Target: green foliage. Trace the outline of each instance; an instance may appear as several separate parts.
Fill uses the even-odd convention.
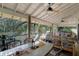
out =
[[[68,32],[72,32],[70,27],[62,27],[64,28],[58,27],[61,29],[58,31]]]
[[[69,29],[71,28],[66,27],[62,30],[65,32],[73,32]]]
[[[8,33],[6,32],[11,32],[15,33],[15,31],[17,35],[19,35],[24,32],[27,32],[28,31],[27,26],[27,22],[24,22],[17,20],[5,18],[0,18],[0,33],[6,33],[4,32]],[[35,33],[37,31],[41,31],[39,32],[44,33],[51,28],[49,28],[49,27],[45,25],[40,25],[40,26],[37,24],[33,24],[32,22],[31,27],[31,33]]]
[[[27,30],[27,23],[24,23],[21,21],[11,19],[5,18],[0,18],[0,30],[1,34],[3,32],[15,32],[20,33],[28,31]],[[20,24],[21,24],[19,27],[18,25]],[[17,25],[18,27],[16,28]],[[23,23],[22,25],[21,23],[22,23]]]

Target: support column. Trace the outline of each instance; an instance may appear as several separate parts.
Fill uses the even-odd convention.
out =
[[[28,39],[32,38],[30,37],[31,33],[31,16],[29,14],[28,19]]]
[[[77,41],[79,44],[79,25],[78,23],[77,30],[77,38],[78,36]]]
[[[53,23],[52,25],[52,38],[53,36]]]
[[[56,24],[53,24],[53,34],[54,36],[57,31],[58,33],[58,29]]]
[[[77,40],[74,45],[74,54],[72,55],[79,56],[79,23],[77,26]]]
[[[50,32],[54,33],[53,32],[53,23],[50,27]]]
[[[50,33],[51,31],[51,26],[50,28]]]
[[[34,34],[35,32],[35,28],[36,24],[34,22]]]
[[[38,30],[37,28],[39,34],[40,30],[40,24],[38,24]]]

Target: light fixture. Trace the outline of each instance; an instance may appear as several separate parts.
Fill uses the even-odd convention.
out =
[[[61,20],[61,22],[64,22],[64,20]]]
[[[48,3],[47,14],[52,14],[53,10],[52,6],[51,8],[52,3]]]
[[[62,23],[65,22],[63,17],[61,21]]]

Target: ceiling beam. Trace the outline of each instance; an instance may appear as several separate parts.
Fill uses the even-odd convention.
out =
[[[45,11],[45,8],[35,16],[37,17],[43,12]]]
[[[29,4],[25,9],[23,13],[25,14],[32,4],[33,3],[29,3]]]
[[[47,15],[46,11],[44,11],[38,16],[36,17],[41,18],[46,15]]]
[[[44,13],[43,15],[38,18],[41,18],[43,17],[48,14]]]
[[[41,12],[36,15],[37,18],[42,12],[45,12],[45,6],[44,8]],[[55,4],[53,3],[51,6],[53,6]],[[47,3],[46,8],[48,5]],[[43,14],[43,16],[44,16],[44,15]]]
[[[47,4],[44,4],[44,6],[42,6],[42,10],[38,13],[37,13],[36,17],[38,17],[44,10],[45,12],[45,7],[47,7]]]
[[[64,10],[70,8],[71,6],[74,7],[72,6],[76,4],[70,4],[72,5],[67,6],[69,5],[62,6],[66,8],[63,8],[63,11],[61,9],[62,13]],[[62,18],[67,18],[73,15],[68,15]],[[52,21],[53,18],[51,17],[55,17],[53,15],[50,17]],[[55,16],[56,16],[56,15],[55,14]],[[44,19],[44,18],[43,17],[43,19]],[[46,18],[45,17],[45,19],[46,19]],[[60,21],[61,21],[61,20],[60,19]]]
[[[23,18],[27,18],[28,16],[28,14],[24,14],[17,11],[15,13],[15,11],[5,7],[4,8],[0,8],[0,12],[1,12],[13,15],[18,16]],[[52,24],[52,23],[38,18],[32,16],[32,17],[41,21],[42,22],[46,22],[50,24]]]
[[[45,20],[44,20],[34,17],[32,18],[40,19],[38,20],[43,21],[51,24],[53,23]]]
[[[15,13],[18,6],[18,4],[17,2],[14,8]]]
[[[63,7],[59,6],[62,7],[58,9],[61,10],[57,13],[52,15],[55,16],[59,14],[62,13],[66,10],[73,7],[75,4],[67,5],[69,4],[62,6]]]
[[[47,15],[43,15],[43,16],[39,18],[46,19],[47,16],[47,19],[49,15],[45,16]],[[59,6],[55,7],[55,9],[60,10],[58,9],[64,6],[62,4],[59,8]],[[53,7],[55,4],[50,7],[54,8]],[[53,12],[53,16],[54,14],[56,12]],[[65,3],[65,5],[66,5],[66,4]]]
[[[38,11],[39,8],[44,5],[44,3],[40,3],[37,7],[31,14],[32,15],[37,11]]]
[[[10,14],[21,17],[25,17],[26,19],[26,15],[24,15],[21,13],[16,11],[16,12],[13,10],[9,9],[5,7],[1,8],[0,7],[0,12],[4,12],[5,13]]]
[[[42,19],[46,19],[44,18],[48,17],[48,14],[47,14],[42,17],[40,18]]]

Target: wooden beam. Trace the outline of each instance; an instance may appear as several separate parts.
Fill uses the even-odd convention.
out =
[[[1,12],[13,15],[26,18],[28,16],[26,15],[22,15],[24,14],[16,11],[16,13],[14,10],[4,7],[5,8],[0,8],[0,12]]]
[[[40,3],[37,7],[31,14],[32,15],[37,11],[38,11],[39,8],[43,5],[44,5],[44,3]]]
[[[25,8],[24,13],[25,14],[32,4],[31,3]]]
[[[28,18],[28,14],[25,14],[17,11],[15,12],[14,10],[4,7],[2,9],[0,5],[0,12],[6,13],[9,14],[20,17],[24,18]],[[33,16],[30,17],[34,18],[39,20],[36,21],[41,21],[42,23],[47,22],[49,24],[53,23],[51,22],[50,22],[37,18]]]
[[[46,8],[44,6],[44,8],[41,12],[36,15],[37,18],[41,13],[45,11]],[[53,6],[55,4],[53,3],[51,6]],[[48,3],[46,7],[48,8]]]
[[[44,20],[34,17],[31,18],[40,19],[37,21],[40,21],[44,23],[45,22],[49,23],[47,24],[51,24],[53,23],[45,20]]]
[[[28,39],[30,39],[31,31],[31,16],[29,14],[28,19]]]
[[[77,35],[78,39],[77,37],[78,42],[77,40],[78,44],[79,42],[79,23],[78,26],[77,32],[78,36]]]
[[[45,11],[45,8],[35,16],[37,17],[43,12]]]
[[[15,13],[18,6],[18,4],[17,2],[14,8]]]

